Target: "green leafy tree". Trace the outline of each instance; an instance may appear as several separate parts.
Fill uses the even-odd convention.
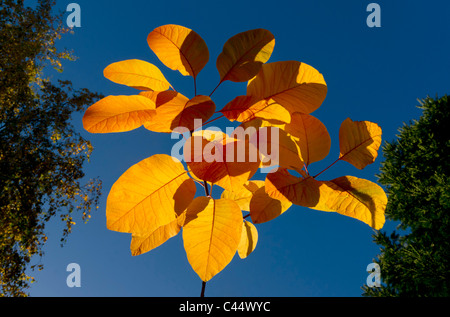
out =
[[[26,290],[34,279],[26,273],[27,268],[37,269],[30,263],[33,256],[43,256],[42,247],[46,241],[45,225],[54,215],[59,215],[65,223],[61,239],[63,244],[71,230],[74,223],[72,218],[73,212],[79,213],[83,220],[87,220],[90,216],[91,209],[98,204],[102,182],[95,179],[84,181],[82,167],[92,151],[92,147],[88,141],[84,140],[71,124],[71,115],[82,110],[101,96],[85,89],[74,90],[69,81],[59,81],[55,84],[43,77],[45,67],[52,66],[62,72],[61,60],[74,58],[68,51],[59,52],[55,46],[55,41],[67,31],[62,26],[62,14],[55,16],[52,12],[54,1],[40,0],[35,8],[25,6],[24,1],[0,0],[0,276],[1,296],[27,296]],[[36,265],[41,270],[43,265]]]
[[[421,102],[422,115],[420,119],[403,126],[396,140],[383,146],[385,160],[382,164],[379,182],[387,187],[388,199],[386,214],[389,219],[400,222],[398,229],[390,234],[380,231],[374,237],[377,244],[381,246],[381,253],[374,262],[380,264],[382,286],[373,288],[364,285],[364,296],[429,296],[438,297],[450,295],[450,166],[449,158],[450,152],[449,128],[450,124],[450,104],[448,96],[437,99],[427,98]]]

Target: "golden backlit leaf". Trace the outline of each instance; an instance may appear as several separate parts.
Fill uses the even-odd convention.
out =
[[[238,247],[238,254],[241,259],[245,259],[246,258],[253,252],[256,247],[258,239],[258,232],[255,226],[250,222],[244,220],[242,225],[242,229],[241,238]]]
[[[294,204],[306,207],[311,207],[316,206],[319,201],[320,196],[319,187],[321,183],[310,176],[306,175],[301,171],[302,177],[297,177],[292,175],[285,169],[279,169],[275,172],[267,174],[265,185],[265,190],[268,195],[273,198],[282,201],[289,201]]]
[[[152,119],[144,124],[145,128],[152,131],[170,133],[178,128],[183,127],[191,131],[195,129],[195,123],[194,119],[198,119],[204,122],[210,118],[215,113],[215,103],[207,96],[198,95],[190,100],[186,97],[179,93],[171,91],[161,92],[149,92],[143,92],[139,95],[145,96],[157,102],[156,114]]]
[[[143,254],[152,250],[163,244],[165,242],[179,233],[184,222],[185,216],[184,212],[174,220],[167,224],[159,227],[155,230],[147,234],[141,236],[133,234],[130,246],[132,256],[137,256]]]
[[[291,201],[285,199],[279,200],[271,197],[266,193],[265,186],[261,186],[259,189],[254,192],[251,199],[249,204],[250,210],[250,215],[253,223],[258,224],[262,223],[267,222],[274,219],[285,212],[291,207],[292,203]]]
[[[185,76],[189,75],[195,78],[208,62],[209,58],[209,52],[206,44],[202,38],[195,32],[188,28],[182,26],[169,24],[159,27],[155,29],[148,35],[147,40],[149,47],[157,56],[164,65],[173,70],[178,70],[181,74]]]
[[[299,149],[295,141],[287,132],[276,127],[263,127],[258,129],[256,133],[250,136],[250,143],[256,146],[262,157],[262,167],[272,167],[277,165],[283,168],[298,170],[302,169],[304,165]]]
[[[325,99],[327,92],[327,86],[322,74],[312,67],[304,63],[293,61],[283,61],[279,62],[275,62],[262,65],[260,72],[248,83],[247,90],[247,95],[257,97],[268,100],[271,99],[284,107],[291,113],[299,112],[308,114],[318,109]]]
[[[150,121],[156,114],[156,106],[154,101],[139,95],[134,95],[132,96],[108,96],[100,100],[88,108],[85,113],[82,120],[84,129],[92,133],[102,133],[125,132],[141,127],[145,122]]]
[[[234,139],[227,136],[211,141],[206,137],[194,133],[192,137],[187,140],[184,149],[184,157],[191,172],[199,179],[210,182],[231,191],[235,188],[239,187],[249,180],[255,174],[259,167],[260,163],[259,154],[256,148],[251,144],[243,140]]]
[[[292,118],[290,123],[285,125],[284,129],[295,141],[300,151],[300,155],[306,165],[322,160],[328,155],[331,144],[331,138],[324,124],[320,120],[313,116],[307,114],[297,113],[293,113]]]
[[[133,59],[112,63],[104,69],[104,76],[108,79],[116,83],[125,85],[142,90],[148,90],[163,91],[169,89],[171,86],[162,73],[155,65],[141,60]]]
[[[233,189],[232,191],[228,190],[224,190],[222,193],[221,198],[225,198],[230,199],[236,202],[239,206],[242,211],[250,211],[250,201],[252,198],[255,191],[264,186],[264,181],[258,180],[253,180],[247,182],[241,186]]]
[[[320,200],[318,204],[311,209],[327,211],[333,211],[359,220],[378,230],[382,228],[385,222],[385,212],[387,201],[387,197],[383,189],[379,186],[371,181],[351,176],[343,176],[330,181],[322,181],[320,187]]]
[[[188,260],[193,269],[204,282],[209,280],[221,271],[230,263],[236,252],[241,239],[242,225],[242,213],[238,206],[234,201],[227,199],[220,199],[216,200],[208,197],[197,197],[189,206],[186,211],[186,219],[183,229],[183,236],[184,246]]]
[[[291,115],[284,107],[272,100],[260,99],[259,97],[249,96],[238,96],[231,101],[220,111],[225,117],[231,121],[247,122],[256,118],[262,118],[268,120],[276,119],[287,123],[291,121]]]
[[[193,199],[196,192],[196,186],[194,182],[188,175],[181,162],[170,156],[162,154],[157,154],[138,163],[129,168],[113,185],[108,196],[106,208],[107,228],[114,231],[131,233],[140,236],[150,233],[174,221],[187,207]]]
[[[341,125],[339,132],[340,150],[340,154],[339,158],[350,163],[359,169],[361,169],[374,162],[377,157],[379,148],[382,140],[382,131],[378,124],[367,121],[353,121],[348,117]]]
[[[247,81],[254,77],[259,71],[262,65],[268,61],[274,49],[275,41],[273,34],[270,31],[262,29],[256,29],[240,33],[230,38],[224,45],[222,53],[218,57],[216,65],[220,75],[221,82],[228,80],[235,82],[242,82]]]

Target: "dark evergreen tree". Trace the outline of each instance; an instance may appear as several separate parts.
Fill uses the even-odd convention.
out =
[[[388,205],[386,211],[388,219],[399,222],[398,228],[391,233],[381,231],[374,235],[375,241],[381,248],[381,253],[375,261],[380,265],[382,285],[378,288],[363,287],[364,296],[378,296],[437,297],[450,296],[450,102],[447,96],[435,99],[427,98],[421,102],[422,115],[419,119],[404,125],[400,130],[396,140],[386,143],[383,148],[384,157],[378,182],[385,186],[388,194]]]

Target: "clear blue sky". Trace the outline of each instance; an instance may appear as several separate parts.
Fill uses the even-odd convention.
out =
[[[328,86],[328,95],[320,109],[313,113],[327,126],[332,139],[332,148],[326,160],[311,165],[312,171],[320,171],[338,157],[338,132],[341,122],[348,117],[354,120],[368,120],[378,123],[383,128],[383,140],[393,140],[402,124],[420,115],[417,99],[449,93],[450,80],[449,37],[448,15],[450,3],[446,1],[375,1],[381,6],[381,28],[369,28],[366,24],[368,1],[357,0],[279,1],[198,1],[194,0],[152,1],[145,0],[120,2],[78,0],[81,10],[81,28],[77,28],[74,35],[66,35],[58,45],[72,49],[79,58],[76,62],[67,62],[62,77],[69,79],[79,88],[85,87],[105,95],[134,94],[134,90],[111,82],[103,77],[103,69],[110,63],[127,59],[142,59],[157,65],[172,85],[188,97],[193,97],[192,79],[170,70],[161,64],[146,43],[147,33],[162,24],[178,24],[191,28],[202,36],[210,50],[210,62],[198,77],[199,94],[209,94],[219,80],[215,61],[226,39],[240,32],[257,28],[269,29],[276,37],[276,46],[270,61],[297,60],[313,66],[323,74]],[[94,147],[91,162],[85,166],[86,178],[98,177],[103,180],[103,196],[99,210],[94,212],[86,225],[76,216],[77,224],[63,249],[59,244],[63,226],[57,218],[48,225],[48,240],[42,262],[46,269],[34,273],[38,281],[29,289],[32,296],[199,296],[202,283],[188,263],[180,234],[155,250],[137,257],[132,257],[129,248],[131,235],[106,230],[105,200],[112,185],[126,169],[145,158],[160,153],[170,154],[171,147],[176,141],[167,134],[158,134],[142,128],[128,133],[95,135],[82,131],[81,114],[73,117],[74,123]],[[207,284],[206,296],[360,296],[367,277],[366,267],[379,252],[379,248],[372,240],[373,230],[363,223],[347,217],[294,206],[279,218],[258,226],[259,240],[256,250],[245,261],[236,256],[230,264]],[[322,180],[351,175],[375,181],[382,158],[381,151],[377,161],[362,171],[343,161],[321,175]],[[235,96],[245,94],[245,85],[227,82],[214,94],[214,101],[219,109]],[[69,288],[66,284],[66,265],[77,262],[81,267],[81,288]],[[64,10],[71,1],[58,1],[58,8]],[[224,129],[228,121],[220,120],[213,123]],[[384,229],[391,231],[396,225],[388,221]],[[55,73],[47,73],[55,78],[61,76]]]

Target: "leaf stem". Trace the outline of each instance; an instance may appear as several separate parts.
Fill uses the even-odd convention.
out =
[[[206,282],[203,281],[202,284],[201,295],[199,296],[203,298],[204,296],[205,298],[205,292]]]
[[[341,158],[336,159],[332,164],[331,164],[323,170],[314,176],[313,177],[314,179],[321,174],[337,163]]]
[[[222,84],[223,80],[221,80],[218,84],[213,90],[210,94],[209,97],[211,97],[221,84]]]
[[[197,96],[197,88],[196,77],[194,77],[194,95]]]
[[[224,117],[224,115],[222,115],[214,119],[212,119],[203,124],[202,127],[215,121],[219,119]]]
[[[210,195],[207,182],[205,179],[203,182],[203,185],[205,190],[205,194],[206,196],[210,196]]]

